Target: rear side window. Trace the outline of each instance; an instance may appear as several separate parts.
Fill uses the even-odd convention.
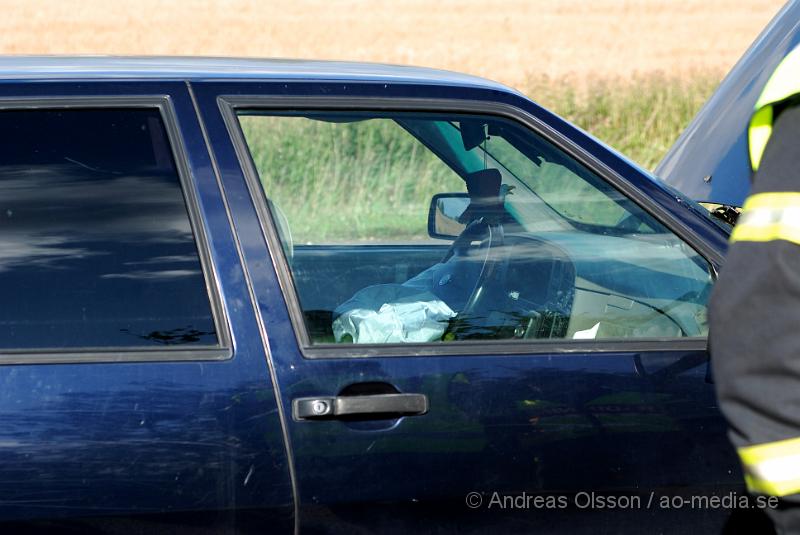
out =
[[[9,110],[0,112],[0,131],[4,140],[0,147],[0,349],[161,348],[172,346],[214,346],[218,344],[207,288],[173,154],[159,109],[90,109]]]

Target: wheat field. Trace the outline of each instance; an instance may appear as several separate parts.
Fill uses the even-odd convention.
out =
[[[296,0],[0,0],[0,54],[116,54],[245,56],[359,60],[428,66],[477,74],[523,89],[530,79],[571,77],[576,83],[593,78],[621,78],[658,72],[681,76],[699,72],[725,73],[780,7],[782,0]]]
[[[261,0],[0,0],[0,54],[200,55],[354,60],[417,65],[458,71],[487,77],[515,87],[560,115],[586,129],[648,168],[654,167],[726,73],[782,5],[782,0]]]

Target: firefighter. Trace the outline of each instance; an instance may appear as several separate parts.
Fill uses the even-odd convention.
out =
[[[713,371],[720,406],[730,425],[730,437],[740,457],[748,489],[751,493],[778,497],[778,508],[766,510],[778,533],[800,533],[800,50],[800,46],[786,56],[770,78],[757,102],[749,125],[748,136],[750,163],[754,172],[751,192],[731,236],[728,256],[712,295],[710,306],[710,343]]]

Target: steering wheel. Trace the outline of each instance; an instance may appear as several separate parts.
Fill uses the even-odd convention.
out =
[[[490,284],[502,261],[500,252],[504,239],[503,226],[498,223],[492,223],[482,217],[469,223],[462,233],[455,239],[441,263],[453,263],[451,274],[470,273],[472,267],[471,263],[477,258],[476,264],[480,263],[480,268],[475,276],[475,281],[464,304],[450,323],[444,335],[445,338],[451,337],[455,339],[466,338],[473,334],[476,326],[471,320],[477,318],[483,304],[492,301],[488,296],[493,295]],[[472,245],[476,241],[482,242],[477,246]]]

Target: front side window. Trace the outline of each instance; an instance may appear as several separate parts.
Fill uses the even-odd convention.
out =
[[[706,301],[712,281],[708,264],[688,245],[593,172],[538,135],[508,120],[480,115],[406,113],[272,112],[241,110],[238,116],[289,266],[312,344],[446,343],[470,340],[614,339],[703,337],[707,334]]]
[[[0,111],[0,127],[4,141],[0,148],[0,349],[157,348],[218,345],[205,281],[173,154],[159,109],[52,109]]]

